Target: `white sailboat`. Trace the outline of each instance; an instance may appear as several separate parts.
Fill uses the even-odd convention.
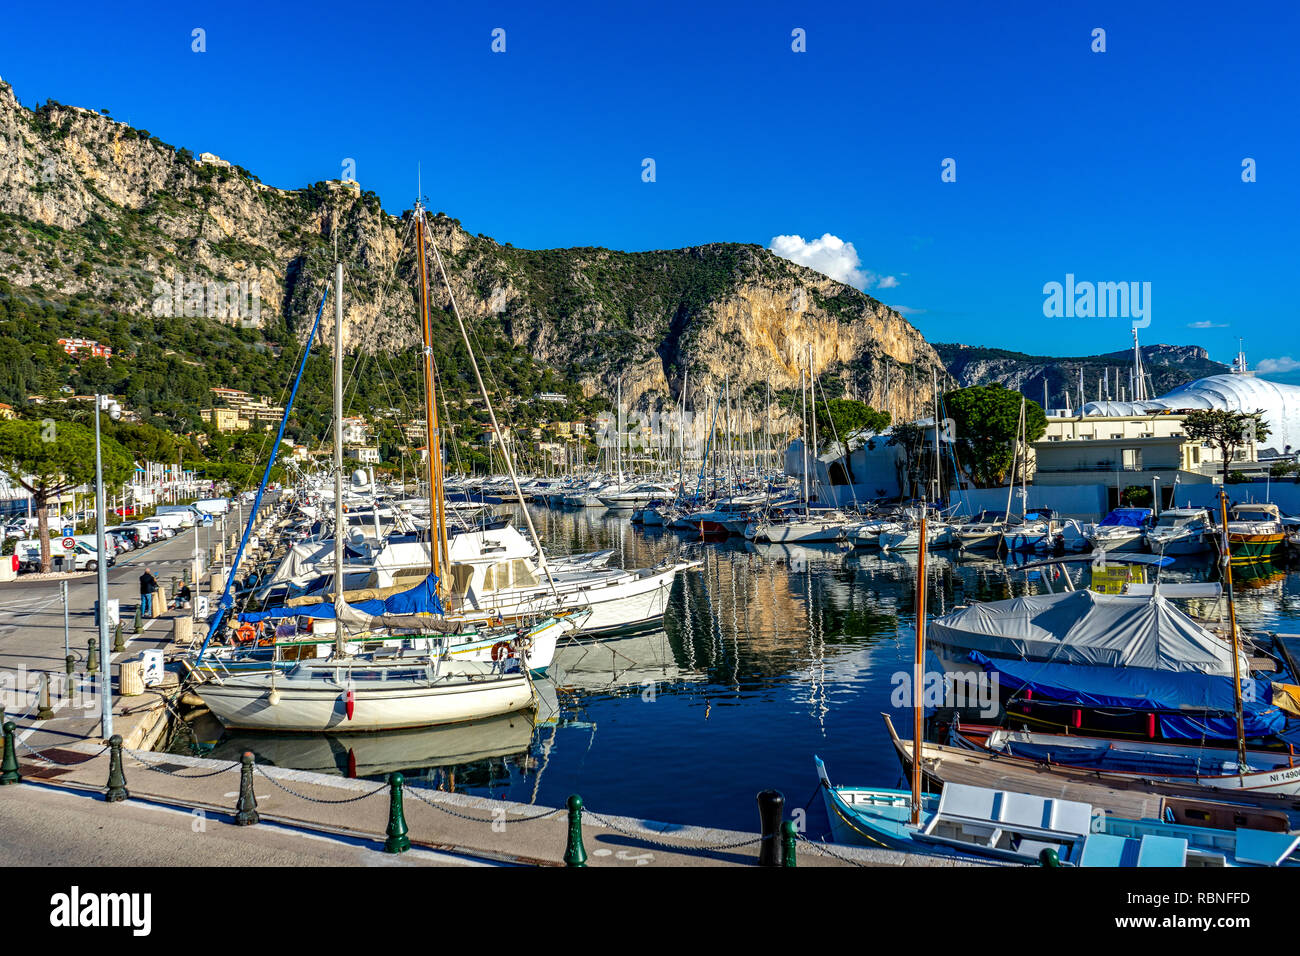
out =
[[[302,659],[285,671],[274,664],[264,669],[222,672],[220,664],[193,671],[208,678],[198,691],[217,719],[226,727],[283,732],[319,732],[332,730],[375,731],[434,726],[515,712],[535,705],[535,694],[525,662],[511,655],[487,662],[453,662],[438,654],[386,648],[356,655],[349,650],[346,629],[366,630],[375,626],[375,617],[352,608],[343,596],[343,535],[335,534],[335,632],[333,653],[325,658]],[[335,265],[334,410],[335,528],[343,529],[342,382],[342,264]],[[428,627],[432,624],[421,614],[408,621],[380,619],[383,625]],[[431,489],[438,486],[437,445],[430,443]],[[430,331],[425,310],[424,323],[426,345]],[[426,348],[426,367],[433,359]]]

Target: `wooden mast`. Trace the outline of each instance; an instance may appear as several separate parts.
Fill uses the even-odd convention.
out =
[[[424,217],[422,208],[418,203],[415,210],[422,335],[424,354],[424,390],[426,417],[426,436],[428,449],[430,522],[430,569],[439,579],[438,591],[445,591],[440,557],[446,546],[444,515],[441,508],[441,481],[442,475],[435,393],[433,360],[424,232]]]
[[[1240,649],[1239,634],[1236,620],[1231,555],[1229,544],[1227,498],[1226,492],[1221,487],[1220,494],[1221,515],[1223,539],[1223,564],[1229,606],[1233,661],[1234,689],[1234,705],[1238,747],[1239,773],[1244,773],[1247,768],[1240,661]]]
[[[911,786],[911,823],[916,826],[920,824],[922,779],[921,773],[924,702],[923,684],[924,676],[923,671],[925,655],[926,577],[927,524],[926,509],[923,504],[921,512],[920,537],[918,553],[916,610],[916,633],[912,687],[914,719],[913,724],[913,744]]]

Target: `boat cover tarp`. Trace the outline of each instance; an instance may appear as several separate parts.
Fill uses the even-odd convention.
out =
[[[1119,709],[1155,713],[1163,736],[1170,739],[1231,738],[1236,737],[1234,680],[1230,677],[1183,672],[1158,671],[1135,667],[1121,668],[1068,665],[1037,662],[995,660],[974,651],[968,657],[992,677],[996,673],[1002,691],[1014,691],[1016,696],[1090,708]],[[1242,678],[1244,728],[1247,737],[1262,737],[1284,730],[1287,715],[1272,703],[1271,683],[1264,679]]]
[[[334,559],[334,541],[330,539],[319,541],[310,541],[293,544],[274,573],[261,584],[271,585],[293,580],[308,574],[319,573],[317,569],[324,563]],[[345,543],[344,552],[345,558],[358,559],[363,558],[363,553]]]
[[[1113,526],[1142,527],[1153,513],[1151,509],[1139,508],[1119,508],[1109,512],[1101,522],[1101,526]]]
[[[1228,645],[1209,632],[1159,594],[1147,596],[1105,595],[1085,589],[975,604],[933,620],[928,629],[930,643],[953,648],[962,659],[967,651],[978,651],[992,657],[1109,667],[1131,667],[1232,676],[1232,653]],[[1248,660],[1241,657],[1242,673],[1249,673]]]
[[[437,593],[438,576],[429,574],[420,584],[382,599],[376,599],[347,605],[352,609],[371,618],[430,614],[442,616],[445,610]],[[241,622],[256,623],[264,620],[297,617],[306,617],[320,619],[332,619],[336,617],[335,605],[331,602],[298,607],[279,606],[257,612],[249,612],[238,615]]]

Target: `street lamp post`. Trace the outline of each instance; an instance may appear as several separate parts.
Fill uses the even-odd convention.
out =
[[[99,634],[101,713],[103,735],[106,740],[113,735],[109,634],[107,592],[107,557],[105,536],[106,514],[100,433],[100,412],[105,409],[112,420],[119,420],[121,415],[120,405],[96,393],[94,409],[95,433],[95,466],[97,565],[97,585]]]

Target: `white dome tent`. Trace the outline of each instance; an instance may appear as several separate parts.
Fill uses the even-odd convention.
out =
[[[1300,449],[1300,387],[1264,380],[1251,375],[1230,373],[1206,377],[1178,387],[1158,398],[1133,402],[1108,401],[1087,403],[1083,409],[1084,416],[1139,416],[1163,411],[1180,412],[1198,409],[1214,409],[1238,412],[1263,411],[1263,419],[1270,429],[1265,444],[1281,451]]]

